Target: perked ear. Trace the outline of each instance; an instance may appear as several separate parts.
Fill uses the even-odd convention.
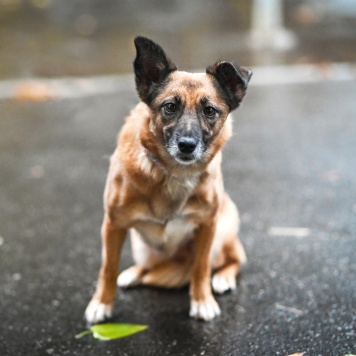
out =
[[[176,66],[166,55],[162,48],[154,42],[144,37],[137,36],[134,41],[137,53],[134,63],[134,68],[136,83],[136,87],[141,100],[148,104],[151,102],[157,89],[170,72],[177,70]]]
[[[237,108],[242,100],[246,92],[248,83],[252,75],[252,71],[249,70],[234,63],[222,61],[210,66],[206,69],[206,73],[214,76],[217,81],[222,89],[224,96],[231,110],[233,110]]]

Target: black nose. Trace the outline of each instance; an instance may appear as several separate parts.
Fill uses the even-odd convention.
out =
[[[181,152],[187,154],[192,153],[195,149],[197,145],[197,141],[194,138],[190,137],[180,137],[178,141],[178,147]]]

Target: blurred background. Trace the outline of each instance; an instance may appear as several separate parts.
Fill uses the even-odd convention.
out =
[[[0,0],[0,79],[78,76],[90,76],[127,73],[131,73],[134,54],[132,40],[138,34],[146,35],[161,44],[182,70],[192,70],[204,68],[219,59],[234,60],[246,66],[310,63],[324,66],[334,62],[356,62],[356,0],[350,0],[218,0],[144,0]]]

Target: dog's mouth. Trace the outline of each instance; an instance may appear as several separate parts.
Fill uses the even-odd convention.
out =
[[[180,153],[174,157],[177,162],[184,165],[189,165],[195,163],[197,160],[196,156],[193,154],[184,154]]]

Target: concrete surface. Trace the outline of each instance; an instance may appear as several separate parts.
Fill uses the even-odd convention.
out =
[[[116,93],[93,97],[40,102],[0,101],[0,351],[2,355],[286,355],[304,351],[306,356],[327,355],[343,356],[356,351],[356,262],[355,258],[356,236],[356,105],[356,82],[325,81],[320,83],[252,86],[241,109],[236,113],[235,135],[226,148],[223,167],[227,189],[238,205],[242,216],[241,238],[246,248],[249,261],[243,269],[235,292],[217,298],[222,310],[222,316],[208,323],[188,319],[189,298],[187,289],[176,291],[141,288],[119,292],[115,309],[114,322],[147,323],[150,328],[143,333],[117,341],[99,342],[89,336],[76,340],[74,335],[86,329],[83,313],[93,291],[100,262],[100,242],[99,233],[102,215],[102,194],[110,155],[114,147],[116,135],[129,109],[137,100],[132,86]],[[125,268],[132,263],[127,243],[121,265]]]

